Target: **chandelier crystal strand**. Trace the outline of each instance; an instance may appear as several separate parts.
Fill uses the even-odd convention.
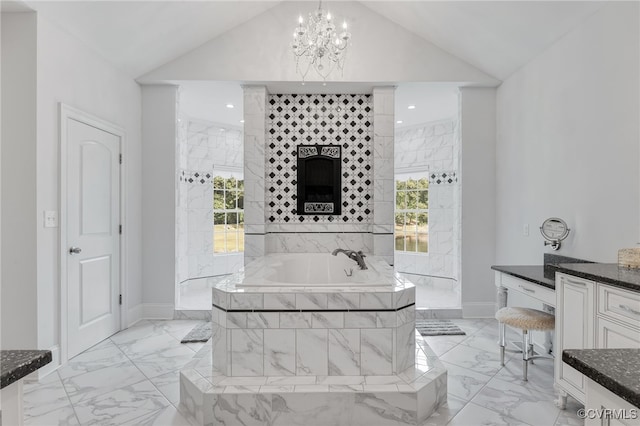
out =
[[[298,25],[295,30],[291,46],[296,62],[296,70],[302,77],[303,85],[309,71],[313,68],[325,81],[334,69],[339,69],[342,75],[346,51],[352,35],[348,32],[346,20],[342,25],[341,30],[337,30],[330,12],[325,13],[322,7],[322,1],[320,1],[317,11],[309,13],[306,23],[301,15],[298,19]]]

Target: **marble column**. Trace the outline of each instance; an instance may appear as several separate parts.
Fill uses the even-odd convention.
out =
[[[265,86],[243,86],[244,96],[244,176],[245,190],[244,207],[245,229],[245,264],[265,254],[265,153],[266,131],[266,113],[267,91]]]
[[[394,238],[393,234],[394,218],[394,99],[395,87],[389,86],[373,88],[374,138],[373,162],[374,182],[373,234],[374,244],[373,254],[382,257],[392,265],[394,261]]]

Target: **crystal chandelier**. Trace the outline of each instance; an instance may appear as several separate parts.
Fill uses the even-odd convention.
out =
[[[332,19],[330,12],[325,12],[322,8],[322,1],[320,0],[318,9],[308,15],[306,24],[301,15],[298,19],[298,25],[294,33],[294,38],[291,47],[295,57],[297,70],[302,76],[303,84],[308,73],[311,68],[315,69],[325,82],[330,73],[336,68],[342,72],[346,52],[351,36],[347,29],[346,20],[342,25],[342,32],[338,33]]]

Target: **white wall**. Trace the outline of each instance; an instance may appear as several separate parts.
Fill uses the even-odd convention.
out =
[[[9,213],[3,212],[3,244],[10,245],[3,250],[3,301],[9,308],[3,310],[3,338],[12,339],[6,328],[20,324],[20,347],[54,349],[54,358],[60,343],[60,323],[59,236],[62,228],[43,228],[43,210],[60,211],[60,197],[59,102],[63,102],[114,123],[125,129],[126,137],[124,150],[127,184],[125,231],[127,258],[125,265],[129,291],[124,296],[125,304],[141,300],[140,271],[140,88],[134,81],[114,68],[79,41],[34,13],[10,14],[3,14],[3,19],[11,20],[18,26],[4,25],[3,31],[15,31],[12,36],[2,37],[4,54],[11,54],[12,48],[17,48],[21,55],[28,58],[29,64],[3,56],[4,78],[13,81],[3,93],[2,101],[12,108],[3,108],[4,114],[23,114],[12,117],[3,116],[3,132],[12,130],[9,124],[14,123],[19,130],[16,134],[3,133],[3,183],[13,185],[2,189],[3,204]],[[20,142],[18,151],[12,152],[7,142]],[[7,198],[17,190],[25,201]],[[10,276],[12,264],[19,268],[19,276]],[[19,111],[28,105],[28,99],[32,99],[31,112]],[[18,68],[17,74],[9,74],[10,64]],[[27,22],[15,22],[21,17],[29,17]],[[10,222],[19,214],[21,222]],[[31,79],[29,85],[17,83]],[[5,258],[16,254],[17,260]],[[11,230],[18,232],[12,239]]]
[[[142,309],[142,317],[165,317],[172,314],[175,300],[176,260],[176,193],[177,181],[176,177],[177,125],[177,86],[165,85],[150,85],[142,87],[142,218],[142,269],[144,298]]]
[[[557,216],[566,220],[572,231],[558,253],[603,262],[616,262],[618,248],[633,247],[639,240],[640,197],[639,174],[640,61],[639,8],[638,2],[617,2],[604,7],[542,54],[513,75],[499,87],[497,96],[498,124],[496,181],[497,185],[496,231],[497,235],[496,259],[498,263],[541,264],[545,249],[538,228],[546,217]],[[523,236],[523,224],[530,224],[530,236]]]
[[[495,262],[495,247],[496,211],[495,207],[496,169],[496,90],[492,88],[462,88],[460,92],[461,156],[461,264],[462,308],[464,317],[493,316],[495,300],[494,274],[490,268]]]
[[[2,305],[0,322],[2,327],[0,347],[4,349],[33,348],[37,347],[37,320],[38,316],[36,300],[37,283],[36,258],[36,131],[36,28],[37,22],[35,13],[2,13],[2,81],[2,159],[1,163],[2,179],[1,195],[2,199],[2,260],[1,281]]]
[[[37,250],[38,266],[38,348],[49,348],[59,343],[60,312],[58,307],[60,298],[59,265],[59,232],[64,232],[64,228],[44,228],[42,222],[42,211],[47,210],[60,211],[60,180],[59,103],[64,103],[115,124],[125,130],[125,137],[123,153],[126,180],[125,197],[124,241],[127,258],[124,263],[128,290],[123,296],[125,309],[141,301],[140,230],[140,88],[135,81],[118,70],[81,42],[58,27],[38,16],[38,74],[37,211],[36,225],[38,238]]]
[[[290,47],[297,16],[312,11],[316,6],[311,2],[294,2],[286,1],[174,60],[139,78],[139,82],[148,83],[177,79],[194,80],[267,81],[300,81]],[[381,82],[424,81],[472,82],[488,85],[497,85],[499,81],[421,38],[357,2],[331,2],[331,12],[338,21],[346,18],[353,34],[353,48],[348,51],[343,74],[334,73],[329,80]],[[318,77],[309,73],[308,81],[322,80]]]

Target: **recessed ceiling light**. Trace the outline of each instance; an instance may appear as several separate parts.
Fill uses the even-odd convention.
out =
[[[243,119],[239,121],[241,122],[239,123],[243,123],[246,121]]]
[[[397,122],[396,120],[396,124],[401,124],[404,122],[402,120],[398,120]]]
[[[226,107],[230,109],[233,109],[234,107],[234,105],[230,103],[225,105],[227,106]]]
[[[409,105],[408,108],[410,110],[412,110],[416,108],[416,106],[414,105]]]

